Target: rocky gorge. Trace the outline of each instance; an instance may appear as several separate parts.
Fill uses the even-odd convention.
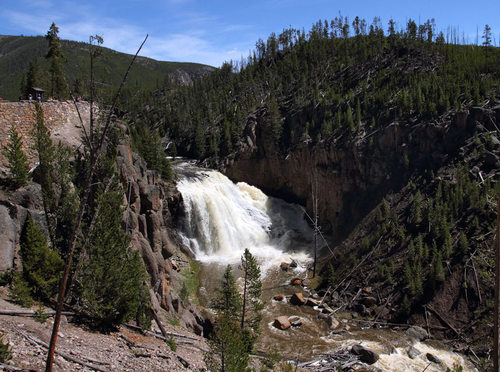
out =
[[[123,227],[130,236],[133,247],[140,252],[150,277],[150,284],[153,291],[152,304],[157,312],[162,307],[168,315],[200,336],[203,332],[203,320],[198,309],[194,306],[184,305],[178,294],[184,277],[181,272],[189,269],[190,252],[176,238],[175,229],[178,217],[181,212],[182,198],[172,182],[164,181],[156,171],[148,170],[145,161],[132,151],[126,124],[120,123],[124,136],[117,149],[116,170],[124,192],[123,199],[126,206],[123,219]],[[31,181],[27,186],[12,192],[3,189],[0,194],[0,270],[22,270],[22,264],[19,251],[19,241],[21,232],[29,213],[41,226],[45,226],[41,195],[40,185]],[[88,125],[89,106],[87,102],[54,101],[41,103],[45,122],[50,131],[53,141],[75,148],[81,145],[82,129],[81,116],[84,125]],[[16,103],[3,102],[0,106],[0,139],[5,146],[8,130],[13,124],[22,137],[25,149],[31,166],[35,166],[37,160],[33,145],[33,133],[35,120],[33,103],[27,101]],[[2,155],[0,159],[2,163],[1,172],[6,173],[6,160]]]

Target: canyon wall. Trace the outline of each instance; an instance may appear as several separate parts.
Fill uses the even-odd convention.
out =
[[[132,151],[126,125],[120,124],[125,137],[117,148],[116,168],[124,193],[124,207],[123,228],[131,237],[131,244],[140,252],[151,279],[150,283],[154,293],[153,304],[158,310],[160,306],[180,319],[181,323],[202,334],[202,320],[195,308],[190,307],[184,308],[178,294],[180,283],[183,279],[181,268],[187,264],[190,252],[177,241],[175,230],[175,224],[181,212],[182,197],[172,182],[163,180],[156,171],[148,170],[145,161]],[[45,224],[40,185],[31,181],[27,186],[14,190],[0,188],[0,271],[11,269],[21,270],[22,265],[19,252],[19,238],[29,212],[43,228]],[[73,103],[68,101],[60,102],[42,102],[45,123],[51,132],[52,139],[75,148],[81,145],[82,129],[79,112],[83,120],[84,125],[88,125],[90,105],[86,102]],[[31,166],[36,165],[37,159],[34,147],[35,110],[34,103],[26,102],[0,103],[0,139],[3,149],[7,142],[9,128],[14,125],[23,138],[24,147]],[[2,155],[1,159],[3,174],[6,175],[6,160]]]
[[[268,194],[305,205],[309,214],[313,214],[312,201],[313,189],[317,190],[319,222],[324,230],[330,232],[336,240],[344,238],[369,210],[379,203],[387,192],[397,190],[406,183],[413,171],[435,170],[452,154],[456,151],[473,130],[494,130],[494,118],[499,115],[500,109],[490,110],[474,108],[470,111],[454,113],[440,121],[414,123],[406,122],[395,122],[381,129],[374,128],[353,138],[346,134],[338,138],[329,138],[313,145],[305,141],[285,154],[276,146],[264,110],[258,111],[248,121],[245,131],[245,142],[239,151],[226,159],[221,168],[224,173],[235,181],[243,181],[258,187]]]

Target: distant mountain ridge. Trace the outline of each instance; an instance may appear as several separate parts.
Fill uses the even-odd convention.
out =
[[[0,95],[3,99],[16,100],[20,94],[20,90],[23,74],[28,71],[29,63],[38,56],[42,69],[48,69],[48,63],[45,57],[48,46],[47,42],[43,36],[16,36],[0,35]],[[138,57],[137,61],[130,72],[128,81],[129,85],[134,85],[141,88],[162,85],[167,77],[175,84],[189,85],[193,80],[205,76],[216,69],[207,65],[192,63],[159,61],[145,57]],[[102,53],[95,67],[96,79],[107,85],[118,85],[130,61],[131,56],[108,48],[100,47]],[[65,40],[61,40],[62,47],[67,57],[67,61],[64,66],[66,78],[70,86],[77,78],[84,79],[88,77],[89,56],[86,43]]]

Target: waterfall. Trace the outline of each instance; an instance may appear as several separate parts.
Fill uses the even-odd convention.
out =
[[[211,170],[197,169],[187,163],[177,167],[180,178],[177,186],[184,199],[185,217],[183,235],[185,244],[189,246],[199,261],[229,263],[239,260],[246,247],[252,254],[268,264],[284,260],[286,255],[293,255],[298,259],[307,259],[307,254],[296,253],[310,249],[312,232],[303,217],[304,213],[300,207],[265,195],[261,190],[242,182],[235,184],[219,172]]]

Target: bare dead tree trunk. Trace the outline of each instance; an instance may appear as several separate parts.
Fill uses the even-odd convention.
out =
[[[499,308],[500,286],[500,194],[497,201],[497,222],[496,226],[495,249],[495,272],[494,295],[494,331],[493,358],[493,372],[499,372]]]
[[[315,171],[312,182],[312,200],[313,204],[314,224],[314,250],[313,273],[313,279],[316,275],[317,257],[318,230],[318,188],[317,175]]]
[[[108,114],[101,134],[98,140],[97,147],[90,147],[90,169],[85,184],[84,193],[80,205],[77,220],[71,237],[69,251],[62,279],[60,283],[58,297],[56,312],[47,356],[45,372],[52,372],[55,350],[60,322],[64,298],[70,269],[78,234],[84,213],[87,207],[92,181],[96,168],[102,153],[103,144],[110,126],[113,112],[115,108],[129,72],[139,53],[148,38],[147,34],[129,65],[127,70],[123,78],[120,86],[114,98],[113,103]]]

